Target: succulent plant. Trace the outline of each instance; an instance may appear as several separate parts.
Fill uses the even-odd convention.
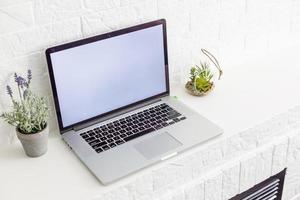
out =
[[[200,68],[197,64],[196,66],[191,68],[190,73],[190,79],[192,84],[193,82],[194,89],[200,92],[206,92],[210,90],[213,84],[214,83],[210,80],[213,78],[213,75],[209,68],[209,66],[208,64],[204,62],[203,64],[202,62]]]
[[[204,62],[200,62],[200,67],[197,65],[193,66],[190,71],[190,81],[187,82],[185,86],[189,93],[196,96],[202,96],[206,94],[213,88],[214,84],[212,80],[213,76],[214,76],[212,72],[208,63]],[[211,62],[212,62],[219,71],[219,80],[223,73],[217,60],[211,53],[204,49],[201,49],[202,53],[208,57]]]

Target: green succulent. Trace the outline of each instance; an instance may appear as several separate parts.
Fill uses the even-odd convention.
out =
[[[205,63],[201,63],[200,67],[197,65],[191,68],[190,73],[190,79],[192,84],[193,82],[194,89],[200,92],[206,92],[210,90],[213,84],[211,80],[213,77],[213,75],[210,69],[208,64],[204,62]]]

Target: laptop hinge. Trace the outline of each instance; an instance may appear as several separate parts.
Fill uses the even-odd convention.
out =
[[[151,100],[140,104],[120,111],[113,114],[111,114],[107,116],[102,117],[99,119],[95,120],[79,125],[73,127],[72,130],[77,131],[78,131],[85,128],[93,125],[110,119],[121,115],[135,110],[151,104],[156,103],[162,100],[160,99],[154,99],[156,100]]]

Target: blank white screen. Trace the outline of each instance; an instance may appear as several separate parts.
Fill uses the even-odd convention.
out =
[[[51,54],[51,58],[62,119],[63,127],[65,127],[93,117],[133,103],[166,91],[165,63],[164,56],[163,31],[162,25],[156,26],[99,41],[56,52]]]

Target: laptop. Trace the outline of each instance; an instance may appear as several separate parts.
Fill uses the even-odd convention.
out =
[[[105,185],[113,182],[146,167],[169,158],[209,139],[216,137],[222,133],[222,129],[176,99],[170,96],[168,63],[166,23],[164,19],[154,21],[53,47],[46,50],[46,56],[60,133],[63,139],[90,171]]]

